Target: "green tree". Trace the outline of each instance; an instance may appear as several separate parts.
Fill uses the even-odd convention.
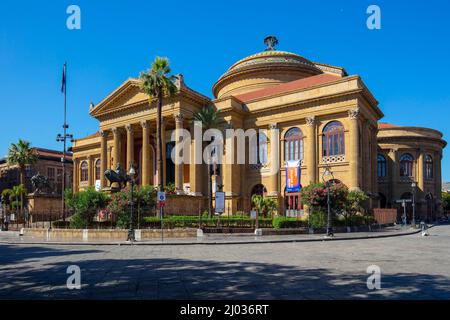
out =
[[[12,187],[14,188],[10,189],[4,189],[2,193],[2,196],[7,196],[10,202],[10,208],[21,209],[20,205],[21,205],[20,199],[22,195],[26,193],[26,189],[25,189],[24,185],[20,184]]]
[[[35,164],[37,160],[37,156],[33,152],[30,142],[20,139],[19,139],[18,143],[12,143],[8,150],[7,157],[7,163],[11,165],[16,165],[19,167],[20,175],[20,184],[26,189],[20,196],[20,201],[21,215],[23,216],[24,199],[24,195],[27,192],[25,178],[27,165],[28,166]]]
[[[252,203],[254,207],[257,211],[259,216],[259,214],[261,214],[267,217],[272,216],[274,211],[277,209],[277,201],[276,201],[272,198],[264,197],[261,195],[254,194],[251,199]]]
[[[364,210],[364,206],[366,202],[368,199],[368,197],[364,192],[360,191],[353,190],[348,193],[347,198],[345,209],[343,212],[343,215],[347,226],[350,225],[353,219],[357,214],[362,212]]]
[[[450,193],[446,192],[442,193],[442,202],[443,210],[446,211],[450,211]]]
[[[163,159],[162,130],[162,106],[163,98],[169,98],[176,93],[177,89],[175,84],[176,76],[170,75],[171,69],[167,58],[156,57],[150,68],[147,72],[141,72],[140,76],[141,82],[141,88],[149,97],[150,106],[154,100],[156,100],[157,110],[157,159],[158,181],[158,185],[159,191],[164,191],[163,172],[164,169],[162,163]]]
[[[193,116],[193,121],[199,121],[202,125],[202,130],[205,131],[209,129],[216,128],[218,127],[219,119],[219,115],[220,111],[219,111],[214,107],[208,105],[195,112]],[[208,165],[208,213],[209,218],[213,217],[212,216],[212,182],[211,165]],[[211,155],[209,154],[209,162],[211,162]]]
[[[329,189],[330,194],[331,206],[333,210],[338,211],[344,209],[346,204],[347,198],[349,192],[347,187],[341,183],[333,183],[328,187],[323,183],[314,183],[301,188],[301,200],[303,204],[308,206],[308,207],[324,211],[326,211],[327,205],[327,193]]]
[[[127,228],[130,224],[130,210],[131,196],[130,187],[128,186],[120,191],[112,194],[107,207],[109,211],[116,217],[117,227],[122,228]],[[133,194],[133,203],[137,213],[138,227],[140,223],[142,212],[150,212],[155,207],[156,201],[156,188],[153,186],[141,186],[143,187],[135,186]]]
[[[71,217],[71,227],[76,228],[84,228],[90,226],[92,222],[94,217],[99,210],[105,208],[110,200],[109,196],[102,192],[96,191],[94,187],[90,187],[85,190],[73,194],[70,192],[65,192],[65,201],[67,205],[75,214]]]

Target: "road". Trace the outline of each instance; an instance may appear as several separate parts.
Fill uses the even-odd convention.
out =
[[[109,246],[82,245],[78,246],[0,244],[0,299],[226,299],[450,299],[450,225],[441,225],[430,229],[430,236],[424,238],[419,234],[389,238],[324,242],[294,243],[273,243],[218,245]],[[381,288],[369,290],[367,286],[367,267],[375,265],[381,269]],[[73,264],[80,268],[81,288],[69,290],[66,283],[69,276],[66,269]]]

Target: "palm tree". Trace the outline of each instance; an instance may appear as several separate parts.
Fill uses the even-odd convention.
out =
[[[205,130],[213,128],[217,128],[219,120],[219,115],[220,111],[219,111],[212,106],[205,106],[193,115],[193,121],[197,121],[202,123],[203,130]],[[208,173],[208,215],[211,219],[212,213],[212,181],[211,168],[211,164],[210,164],[207,171]]]
[[[24,191],[20,196],[21,213],[23,216],[24,199],[24,195],[27,191],[26,190],[25,175],[27,166],[35,164],[37,160],[37,156],[33,152],[30,142],[20,139],[17,144],[12,143],[8,151],[7,158],[7,163],[10,165],[18,165],[20,172],[20,184],[23,185]]]
[[[18,199],[23,199],[23,195],[26,193],[26,189],[24,185],[20,184],[12,187],[14,188],[10,189],[5,189],[3,190],[1,195],[9,198],[10,208],[11,210],[15,205],[17,210],[20,204],[20,210],[22,213],[23,209],[23,202]],[[25,218],[24,220],[24,226],[25,224]]]
[[[149,101],[150,105],[156,98],[157,110],[157,159],[158,181],[158,187],[159,191],[164,191],[163,173],[162,156],[163,152],[162,139],[162,102],[164,97],[169,98],[176,93],[177,88],[174,82],[177,78],[175,75],[170,75],[171,69],[167,58],[156,57],[150,68],[147,72],[141,72],[140,76],[141,82],[141,88],[149,97]]]
[[[261,195],[254,194],[251,199],[252,202],[256,210],[256,216],[255,225],[255,229],[259,229],[259,214],[264,212],[265,206],[265,200],[263,196]]]

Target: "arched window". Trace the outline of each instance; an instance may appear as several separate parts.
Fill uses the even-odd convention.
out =
[[[425,175],[426,179],[433,179],[433,160],[432,158],[428,153],[425,158]]]
[[[387,170],[387,163],[386,158],[384,155],[380,154],[378,154],[377,159],[377,167],[378,177],[386,177]]]
[[[101,178],[101,161],[99,158],[95,163],[95,178],[96,180],[100,180]]]
[[[303,135],[302,131],[298,128],[294,127],[294,128],[289,129],[286,133],[284,137],[285,151],[285,161],[294,160],[303,160],[303,152],[304,146],[303,139]]]
[[[80,166],[80,180],[81,182],[85,182],[88,181],[88,165],[87,161],[83,161]]]
[[[400,176],[405,177],[412,177],[413,175],[413,164],[414,158],[409,154],[403,154],[400,159]]]
[[[330,156],[341,155],[345,154],[344,128],[342,124],[338,121],[332,121],[325,126],[323,130],[323,156]]]

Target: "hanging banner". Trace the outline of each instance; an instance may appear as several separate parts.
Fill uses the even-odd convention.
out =
[[[300,161],[296,160],[291,160],[286,162],[286,192],[299,192],[300,190]]]

